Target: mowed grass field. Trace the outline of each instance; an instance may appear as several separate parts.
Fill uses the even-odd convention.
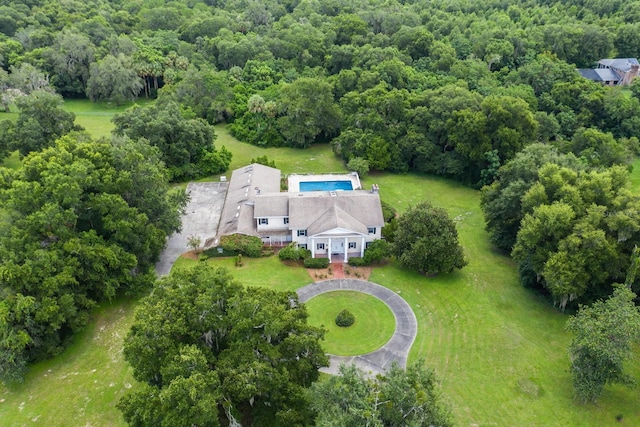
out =
[[[442,382],[443,392],[452,406],[455,423],[461,426],[595,426],[640,425],[640,391],[609,385],[596,405],[584,405],[574,402],[567,349],[572,337],[563,329],[568,316],[558,312],[548,303],[519,285],[516,266],[506,255],[495,252],[490,245],[479,206],[479,193],[454,182],[438,178],[412,174],[401,175],[375,174],[363,179],[365,189],[377,182],[383,200],[394,206],[401,212],[425,199],[445,208],[456,221],[469,266],[459,272],[437,277],[427,277],[402,269],[394,262],[373,270],[370,280],[398,292],[414,308],[419,324],[419,333],[410,354],[410,363],[420,360],[435,368]],[[134,302],[117,301],[94,310],[90,326],[74,339],[74,344],[58,357],[32,366],[24,383],[10,388],[0,387],[0,426],[40,425],[53,426],[122,426],[124,422],[114,404],[132,384],[130,367],[121,359],[122,340],[133,318]],[[337,172],[346,170],[327,145],[305,150],[253,147],[234,140],[223,126],[217,126],[217,145],[224,145],[235,154],[231,168],[244,165],[252,158],[266,154],[284,173]],[[212,263],[228,268],[241,283],[291,291],[312,281],[303,268],[286,266],[273,257],[254,260],[244,258],[244,266],[236,268],[232,259],[214,259]],[[640,348],[636,347],[634,356],[628,365],[631,374],[640,381]],[[640,163],[636,161],[632,180],[635,190],[640,192]],[[175,268],[187,268],[196,261],[181,259]],[[622,414],[622,423],[615,420]]]
[[[318,327],[323,327],[326,331],[323,347],[327,353],[343,356],[352,356],[369,353],[382,347],[392,336],[395,330],[395,317],[387,305],[381,300],[363,293],[350,291],[337,291],[319,295],[309,300],[306,304],[309,315],[309,324]],[[348,327],[341,327],[335,324],[335,320],[339,313],[345,309],[349,310],[354,316],[355,320],[354,324]]]

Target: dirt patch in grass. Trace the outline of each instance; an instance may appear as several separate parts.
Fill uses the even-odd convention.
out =
[[[180,257],[192,260],[198,260],[199,258],[199,254],[202,252],[195,251],[194,250],[186,252],[180,255],[182,256]]]
[[[354,267],[347,264],[342,264],[338,267],[336,263],[325,269],[306,269],[309,275],[313,280],[315,282],[332,279],[350,278],[354,279],[367,280],[371,274],[373,267],[368,266],[366,267]]]

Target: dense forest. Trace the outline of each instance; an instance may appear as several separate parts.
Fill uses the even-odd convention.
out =
[[[317,143],[330,144],[335,154],[359,170],[426,173],[447,177],[482,190],[482,207],[494,247],[511,254],[519,265],[522,283],[543,293],[563,310],[612,294],[615,283],[626,283],[638,292],[636,248],[640,243],[640,200],[627,189],[629,164],[640,151],[640,78],[629,87],[607,87],[582,78],[576,68],[593,68],[601,58],[640,57],[640,1],[600,0],[204,0],[0,1],[0,102],[4,111],[19,110],[18,120],[0,122],[0,159],[17,150],[24,159],[23,171],[0,170],[0,337],[0,378],[20,377],[27,362],[55,354],[69,335],[87,322],[87,309],[119,292],[150,286],[152,268],[167,234],[179,229],[179,213],[186,201],[168,190],[167,180],[182,181],[223,171],[229,166],[230,153],[214,147],[213,125],[224,121],[239,140],[261,146],[287,146],[303,149]],[[65,97],[120,104],[143,97],[157,99],[154,104],[130,109],[116,117],[113,139],[93,142],[60,107]]]

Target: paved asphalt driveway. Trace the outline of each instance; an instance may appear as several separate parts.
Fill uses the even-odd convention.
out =
[[[300,302],[305,302],[316,296],[327,292],[344,290],[362,292],[380,299],[389,306],[396,319],[396,329],[390,340],[381,348],[373,352],[357,356],[338,356],[330,355],[330,366],[320,371],[331,374],[337,374],[339,365],[343,363],[347,364],[352,363],[364,371],[374,375],[385,372],[395,360],[401,367],[405,368],[409,351],[417,335],[417,320],[414,313],[406,301],[394,292],[380,285],[366,281],[351,279],[334,279],[313,283],[297,290]]]
[[[160,258],[156,266],[156,273],[160,276],[168,275],[173,264],[181,254],[190,250],[187,244],[187,238],[192,235],[200,236],[203,244],[208,238],[215,237],[228,186],[226,182],[196,182],[188,184],[186,191],[190,194],[190,200],[186,208],[185,214],[182,218],[182,229],[181,233],[175,233],[168,238],[165,250],[161,253]]]

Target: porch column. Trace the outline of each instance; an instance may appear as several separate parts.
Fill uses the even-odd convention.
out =
[[[332,262],[331,257],[331,248],[332,242],[331,238],[328,239],[328,243],[327,254],[329,259],[329,263],[331,263]]]
[[[360,250],[361,255],[359,256],[364,257],[365,241],[365,237],[362,237],[361,240],[361,252]]]
[[[345,237],[344,242],[344,261],[345,263],[348,262],[348,237]]]
[[[315,238],[311,238],[311,254],[312,258],[315,258]]]

